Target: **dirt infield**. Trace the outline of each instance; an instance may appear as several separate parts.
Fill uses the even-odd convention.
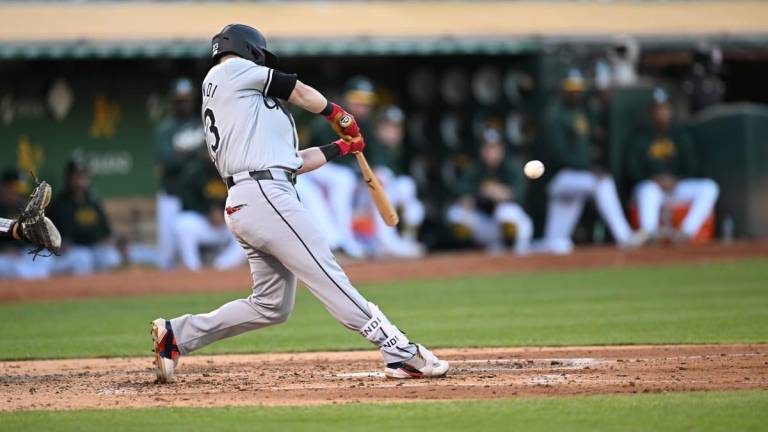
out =
[[[537,397],[569,395],[753,389],[768,389],[768,345],[703,345],[699,346],[624,346],[602,347],[449,349],[437,353],[452,362],[452,368],[448,377],[440,379],[399,381],[385,379],[381,373],[380,356],[375,352],[353,352],[209,356],[193,356],[182,359],[176,384],[156,385],[150,358],[85,359],[11,362],[0,362],[0,410],[41,409],[46,410],[172,406],[312,405],[321,404],[423,400],[489,399],[513,397]]]
[[[611,247],[580,248],[575,253],[565,256],[536,255],[523,257],[507,254],[490,256],[479,252],[438,254],[416,261],[376,261],[343,263],[352,281],[357,284],[363,283],[426,279],[495,274],[522,271],[553,271],[583,268],[600,268],[630,266],[667,265],[681,263],[726,261],[754,257],[768,257],[768,242],[745,243],[725,247],[718,244],[696,247],[649,247],[631,251],[624,251]],[[177,271],[163,272],[150,269],[133,269],[85,277],[67,276],[35,281],[0,281],[0,302],[43,301],[78,298],[140,295],[154,293],[227,292],[240,288],[247,289],[251,284],[249,271],[244,267],[226,271],[204,270],[200,272]]]

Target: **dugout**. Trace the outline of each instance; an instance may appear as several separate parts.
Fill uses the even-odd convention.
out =
[[[690,51],[703,39],[724,47],[731,100],[765,103],[768,99],[764,78],[768,60],[764,46],[768,5],[751,2],[710,2],[702,4],[560,4],[554,14],[551,4],[477,2],[470,5],[437,2],[401,3],[378,2],[305,4],[294,2],[285,4],[147,4],[5,5],[0,6],[7,23],[0,31],[0,144],[9,156],[7,160],[59,184],[64,160],[76,150],[90,161],[99,194],[109,199],[108,206],[128,222],[137,214],[151,215],[152,198],[157,188],[151,141],[152,128],[164,111],[168,83],[177,76],[202,77],[209,65],[207,38],[234,17],[245,22],[263,22],[271,47],[282,59],[282,66],[332,94],[342,83],[342,78],[364,73],[378,83],[383,101],[401,104],[408,113],[409,160],[430,208],[430,218],[438,228],[443,206],[452,197],[451,185],[461,167],[473,159],[478,132],[487,124],[504,130],[511,156],[522,161],[536,154],[536,121],[567,67],[576,66],[589,70],[617,33],[636,34],[644,47],[640,73],[667,78],[673,85],[685,67]],[[621,179],[621,147],[630,124],[647,102],[648,86],[615,93],[610,142],[612,168]],[[536,182],[528,204],[536,221],[542,221],[542,183]],[[367,17],[328,34],[328,23],[341,15]],[[433,244],[446,246],[441,229],[432,231]],[[724,11],[740,19],[721,20]],[[692,23],[688,14],[700,17]]]

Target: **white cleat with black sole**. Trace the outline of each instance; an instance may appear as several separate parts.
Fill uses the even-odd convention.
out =
[[[384,373],[387,378],[398,379],[432,378],[445,376],[449,368],[449,362],[438,359],[433,353],[420,344],[417,344],[417,354],[407,361],[387,364]]]

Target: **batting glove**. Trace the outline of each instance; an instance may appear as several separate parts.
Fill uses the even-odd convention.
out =
[[[337,104],[331,102],[332,109],[331,113],[324,117],[329,121],[329,122],[334,131],[342,138],[351,139],[360,136],[360,129],[354,117]],[[344,128],[342,124],[348,124]]]
[[[344,139],[340,139],[333,142],[339,147],[340,152],[339,156],[343,156],[350,153],[357,153],[362,152],[365,147],[365,142],[362,136],[358,136],[348,141]]]

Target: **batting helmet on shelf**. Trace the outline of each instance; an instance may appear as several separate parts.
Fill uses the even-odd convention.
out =
[[[232,53],[257,64],[272,67],[276,64],[277,57],[267,49],[266,39],[262,33],[256,29],[243,24],[230,24],[225,27],[216,35],[212,39],[212,58],[215,60],[228,53]]]

